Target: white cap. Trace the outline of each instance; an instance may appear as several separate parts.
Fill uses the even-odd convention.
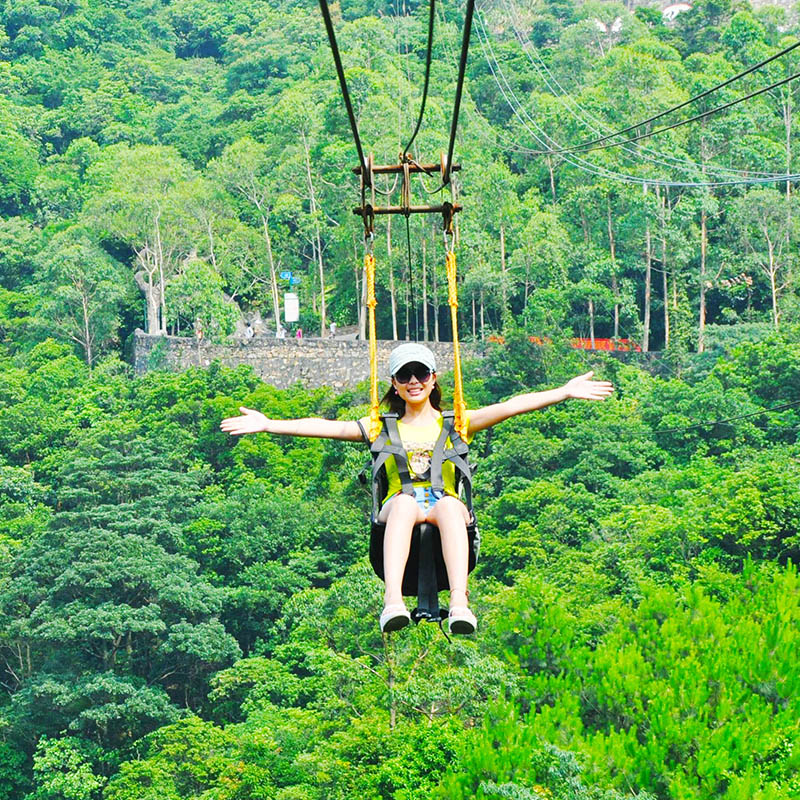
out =
[[[432,351],[424,345],[417,343],[406,343],[395,348],[391,353],[389,359],[389,373],[392,377],[405,365],[414,362],[420,363],[429,368],[432,372],[436,372],[436,366],[435,357]]]

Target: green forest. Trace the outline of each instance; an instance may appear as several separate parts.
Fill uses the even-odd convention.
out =
[[[132,374],[127,349],[133,330],[225,341],[256,314],[274,333],[292,272],[306,336],[365,326],[357,158],[318,6],[291,0],[4,0],[0,13],[0,800],[468,800],[788,800],[800,797],[800,291],[794,115],[800,50],[793,51],[668,117],[631,128],[629,139],[779,84],[723,111],[622,147],[564,151],[642,121],[706,91],[797,42],[799,23],[783,7],[701,0],[669,22],[656,7],[562,0],[484,2],[476,12],[456,149],[460,335],[486,354],[465,365],[465,396],[472,409],[591,370],[617,387],[614,399],[596,405],[573,401],[520,417],[478,435],[471,448],[482,555],[470,583],[479,632],[449,641],[430,623],[382,637],[377,623],[383,589],[367,562],[370,497],[357,477],[369,461],[366,448],[349,443],[259,435],[233,440],[218,429],[242,404],[273,417],[357,418],[367,413],[369,388],[276,390],[245,367]],[[363,144],[379,163],[395,163],[414,128],[422,97],[429,5],[345,0],[331,8]],[[376,225],[380,337],[451,340],[440,220],[417,216]],[[435,164],[447,146],[464,15],[461,3],[437,7],[430,91],[413,158]],[[569,347],[571,337],[633,340],[646,353],[622,359]],[[433,181],[414,182],[414,197],[424,203]],[[377,189],[391,200],[394,181],[381,178]]]

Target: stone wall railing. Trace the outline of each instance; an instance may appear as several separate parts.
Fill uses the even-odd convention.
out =
[[[133,361],[135,372],[140,375],[154,368],[180,372],[192,366],[207,367],[215,360],[230,368],[247,363],[267,383],[279,388],[287,388],[296,383],[311,388],[328,386],[341,391],[369,378],[369,347],[367,341],[333,338],[278,339],[261,335],[224,344],[191,338],[149,335],[138,329],[133,336]],[[441,371],[451,371],[453,363],[453,345],[449,342],[428,342],[428,346],[435,354]],[[378,342],[379,378],[387,380],[388,353],[401,342],[383,340]],[[480,354],[474,347],[461,345],[462,358],[473,358]]]

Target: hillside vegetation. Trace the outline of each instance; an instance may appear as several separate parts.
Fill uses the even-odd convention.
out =
[[[519,800],[787,800],[800,796],[800,674],[796,655],[800,636],[800,362],[795,195],[784,184],[693,188],[624,182],[518,148],[539,149],[506,106],[490,64],[561,144],[595,136],[564,109],[583,110],[618,128],[689,97],[787,45],[795,35],[781,10],[701,2],[669,28],[653,10],[597,3],[483,7],[470,63],[459,145],[462,336],[500,334],[484,360],[465,366],[467,402],[472,408],[593,369],[616,384],[616,397],[602,404],[568,403],[505,423],[477,438],[472,449],[483,551],[471,585],[479,633],[450,643],[430,624],[382,639],[377,622],[383,588],[366,561],[369,498],[357,478],[368,456],[359,445],[258,435],[232,441],[218,426],[242,404],[276,417],[355,418],[366,411],[367,391],[275,390],[241,367],[131,376],[121,347],[134,327],[223,338],[257,311],[274,327],[282,269],[298,275],[305,330],[359,323],[361,233],[352,221],[354,152],[317,9],[312,4],[129,0],[29,1],[0,9],[0,800],[409,800],[507,797]],[[365,143],[379,161],[394,161],[410,133],[420,99],[427,8],[350,2],[336,8],[336,23]],[[700,181],[735,170],[793,172],[795,86],[790,84],[651,142],[659,153],[600,151],[586,160],[630,178]],[[411,275],[402,224],[379,231],[380,335],[449,338],[440,237],[430,220],[411,223]],[[435,160],[446,144],[461,24],[459,8],[440,9],[432,84],[418,157]],[[654,371],[568,348],[568,337],[593,333],[665,350]],[[794,72],[795,51],[744,82],[750,90]],[[554,100],[541,76],[568,92],[568,100]],[[714,103],[739,96],[731,86]]]
[[[293,3],[125,0],[117,2],[6,2],[0,13],[0,264],[4,302],[28,340],[50,335],[73,344],[90,366],[139,326],[152,333],[225,335],[258,312],[273,332],[290,271],[297,278],[305,333],[362,322],[361,231],[350,210],[358,202],[355,151],[317,4]],[[797,81],[790,81],[719,113],[632,144],[594,151],[537,155],[631,125],[713,87],[793,43],[797,33],[783,9],[702,0],[668,27],[654,8],[548,1],[533,7],[486,3],[477,13],[458,138],[459,255],[464,331],[483,337],[517,322],[535,336],[631,337],[647,349],[706,350],[722,337],[763,336],[763,329],[798,321],[796,199],[790,185],[762,177],[795,173]],[[334,6],[336,28],[364,146],[379,163],[393,163],[411,136],[421,100],[427,25],[426,6],[365,6],[353,0]],[[379,336],[449,338],[440,222],[417,216],[409,222],[378,220]],[[444,3],[438,11],[427,112],[411,153],[420,161],[437,162],[449,136],[462,23],[460,9]],[[629,137],[696,115],[792,76],[800,63],[797,49],[675,114],[631,130]],[[425,202],[434,183],[429,178],[412,186],[414,201]],[[378,192],[390,191],[393,182],[380,178]]]

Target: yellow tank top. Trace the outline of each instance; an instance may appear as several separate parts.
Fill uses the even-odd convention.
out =
[[[403,447],[406,451],[410,478],[415,487],[431,486],[430,467],[434,447],[442,430],[443,420],[441,416],[436,420],[426,425],[411,425],[398,421],[398,430]],[[384,464],[388,481],[388,490],[383,502],[402,490],[402,485],[394,456],[390,456]],[[442,466],[442,474],[444,489],[447,494],[456,496],[455,466],[446,460]],[[467,427],[469,424],[469,413],[466,417]],[[468,437],[466,441],[470,442],[473,437]],[[451,446],[449,437],[446,445]]]

